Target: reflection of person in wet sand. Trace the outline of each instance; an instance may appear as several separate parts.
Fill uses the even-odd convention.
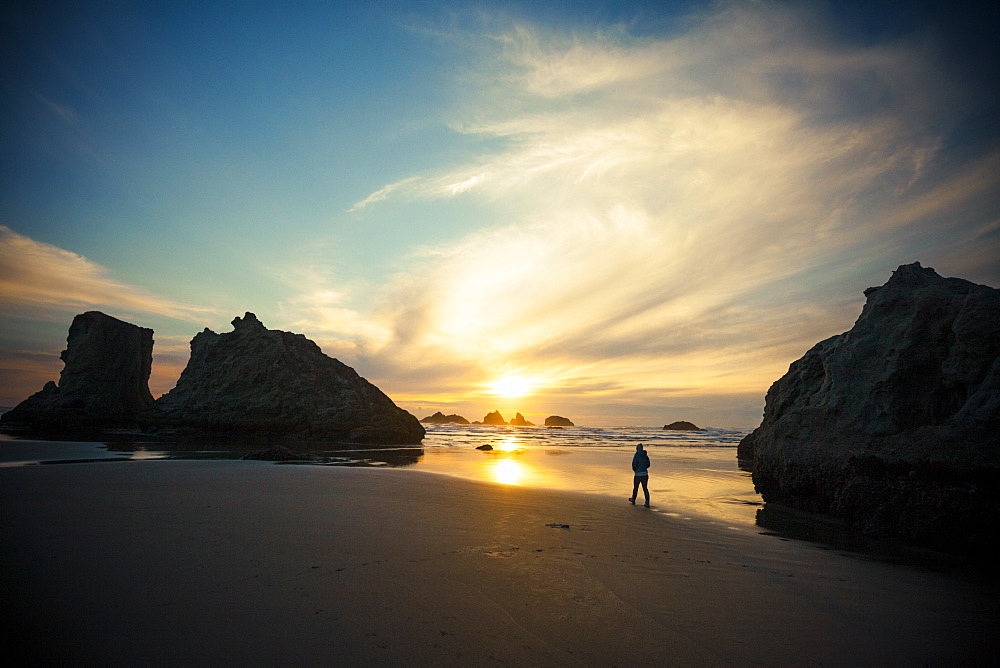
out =
[[[632,462],[632,468],[634,472],[634,481],[632,494],[629,500],[634,506],[639,486],[641,483],[645,497],[645,507],[650,507],[650,497],[648,489],[648,469],[650,465],[650,459],[642,444],[638,444]]]

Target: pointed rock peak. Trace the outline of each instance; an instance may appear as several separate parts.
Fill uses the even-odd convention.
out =
[[[941,278],[934,269],[922,267],[919,261],[914,263],[901,265],[893,272],[891,277],[884,285],[867,288],[864,292],[866,297],[870,297],[881,290],[888,287],[917,288],[928,284]]]
[[[523,415],[518,412],[515,417],[511,420],[509,424],[517,426],[534,426],[534,424],[524,418]]]
[[[495,411],[486,415],[483,420],[483,424],[494,425],[507,424],[506,420],[502,416],[499,411]]]
[[[930,281],[941,277],[931,268],[923,268],[919,262],[913,263],[899,266],[893,273],[887,284],[900,283],[912,285],[920,285]]]
[[[242,318],[236,317],[232,322],[234,332],[243,332],[266,331],[265,326],[257,319],[256,315],[250,312],[246,312]]]

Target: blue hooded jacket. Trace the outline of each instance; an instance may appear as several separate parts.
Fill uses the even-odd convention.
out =
[[[647,470],[650,466],[650,460],[646,450],[636,451],[632,461],[632,468],[636,475],[649,475]]]

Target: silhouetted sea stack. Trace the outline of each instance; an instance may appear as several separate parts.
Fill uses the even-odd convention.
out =
[[[325,355],[316,344],[300,334],[268,329],[250,312],[232,321],[234,331],[218,335],[207,328],[192,339],[190,359],[175,388],[157,400],[146,416],[149,426],[158,432],[175,431],[188,435],[219,436],[250,434],[271,437],[376,444],[417,444],[426,433],[418,420],[346,365]]]
[[[512,420],[508,423],[513,426],[535,426],[532,422],[528,421],[518,412]]]
[[[664,430],[693,431],[704,431],[704,430],[690,422],[684,421],[675,421],[675,422],[668,424],[663,427]]]
[[[917,263],[900,266],[884,286],[866,289],[867,304],[851,330],[818,343],[768,390],[762,424],[739,443],[738,456],[753,473],[754,484],[765,500],[840,515],[868,533],[902,538],[949,549],[979,548],[994,544],[1000,524],[1000,296],[1000,290],[955,278],[944,278]]]
[[[55,434],[96,431],[134,427],[136,416],[154,403],[148,387],[152,359],[153,331],[120,320],[97,311],[90,311],[74,317],[69,330],[66,349],[60,355],[64,365],[58,385],[51,380],[40,390],[0,417],[0,421],[6,429],[21,429]]]
[[[490,425],[506,425],[507,423],[502,416],[499,411],[495,411],[486,415],[483,420],[481,424]]]
[[[554,415],[546,418],[544,422],[545,426],[575,426],[573,422],[568,419],[564,417]]]
[[[420,420],[421,423],[436,424],[446,424],[450,423],[457,424],[461,424],[465,425],[470,424],[468,420],[462,416],[455,414],[445,415],[439,411]]]

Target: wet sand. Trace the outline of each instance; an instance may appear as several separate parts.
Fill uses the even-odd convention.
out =
[[[29,663],[180,665],[368,664],[661,665],[946,665],[986,663],[996,654],[997,595],[989,584],[960,576],[846,557],[811,545],[664,515],[602,496],[475,482],[417,471],[281,465],[233,461],[134,461],[0,468],[0,561],[10,656],[26,650]]]

